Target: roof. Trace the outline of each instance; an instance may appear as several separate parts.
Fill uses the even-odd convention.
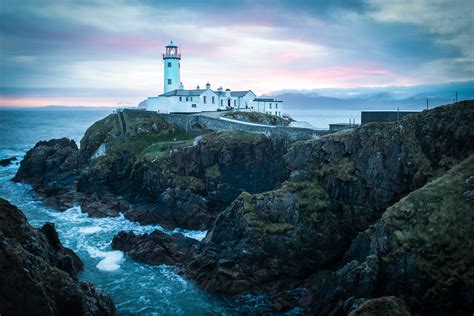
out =
[[[269,102],[282,102],[281,100],[277,100],[273,98],[254,98],[253,102],[254,101]]]
[[[246,95],[248,93],[252,91],[250,90],[246,90],[248,91],[233,91],[231,92],[231,96],[236,97],[242,97]]]
[[[188,90],[176,89],[178,90],[173,90],[166,93],[159,95],[168,97],[173,96],[200,96],[202,93],[206,91],[206,89],[200,89]]]

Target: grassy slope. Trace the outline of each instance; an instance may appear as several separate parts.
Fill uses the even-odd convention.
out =
[[[401,246],[399,251],[407,251],[414,249],[422,256],[417,265],[418,272],[429,280],[435,283],[432,291],[443,288],[448,288],[458,282],[470,286],[474,286],[474,246],[474,223],[473,219],[474,203],[467,201],[462,194],[466,189],[466,179],[474,174],[474,155],[471,156],[447,172],[442,176],[430,182],[423,187],[411,193],[388,209],[383,216],[386,228],[393,233]]]

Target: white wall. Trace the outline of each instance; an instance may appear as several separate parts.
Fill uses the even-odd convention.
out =
[[[278,116],[282,116],[283,107],[282,104],[284,102],[266,101],[254,101],[253,103],[254,111],[266,114],[269,114]]]
[[[163,59],[164,71],[164,93],[175,90],[180,88],[180,60],[175,58],[165,58],[167,59]],[[171,85],[168,84],[168,79],[172,80],[171,81]],[[171,67],[168,67],[168,63],[170,63]]]
[[[147,109],[161,113],[194,113],[206,111],[217,111],[217,97],[213,91],[207,90],[202,93],[201,96],[188,96],[186,101],[186,96],[181,96],[181,102],[179,96],[173,96],[167,97],[163,96],[155,97],[148,98],[148,105]],[[214,96],[216,102],[212,105],[212,96]],[[206,103],[204,103],[204,96],[206,96]]]

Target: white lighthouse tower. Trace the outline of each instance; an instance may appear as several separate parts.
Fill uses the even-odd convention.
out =
[[[171,40],[170,43],[166,46],[165,51],[163,55],[164,67],[164,93],[171,91],[176,90],[181,88],[180,83],[181,85],[180,76],[180,62],[181,56],[178,50],[178,46],[174,45]]]

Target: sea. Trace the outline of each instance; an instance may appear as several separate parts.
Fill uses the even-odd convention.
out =
[[[65,137],[75,140],[78,145],[87,128],[96,121],[112,113],[112,109],[82,110],[56,109],[0,109],[0,159],[16,156],[18,161],[6,167],[0,167],[0,197],[6,199],[20,208],[34,227],[40,227],[47,222],[55,223],[61,242],[76,252],[85,264],[84,271],[79,274],[79,279],[93,283],[111,296],[117,308],[117,315],[237,315],[250,312],[269,312],[269,305],[264,295],[247,295],[240,297],[227,297],[217,296],[199,289],[193,282],[179,275],[174,267],[165,265],[147,265],[132,260],[122,252],[112,250],[110,244],[114,235],[122,230],[146,233],[157,229],[169,233],[179,232],[189,237],[199,240],[205,237],[206,231],[192,231],[177,229],[170,231],[158,225],[141,225],[129,221],[122,216],[117,218],[90,218],[80,210],[80,205],[61,212],[43,205],[41,196],[37,195],[29,185],[11,182],[19,166],[19,162],[30,148],[39,141]],[[296,119],[308,122],[317,128],[327,128],[327,124],[332,123],[348,122],[349,118],[354,119],[360,118],[360,111],[310,111],[300,110],[290,114]],[[299,310],[293,310],[288,314],[297,314]]]

